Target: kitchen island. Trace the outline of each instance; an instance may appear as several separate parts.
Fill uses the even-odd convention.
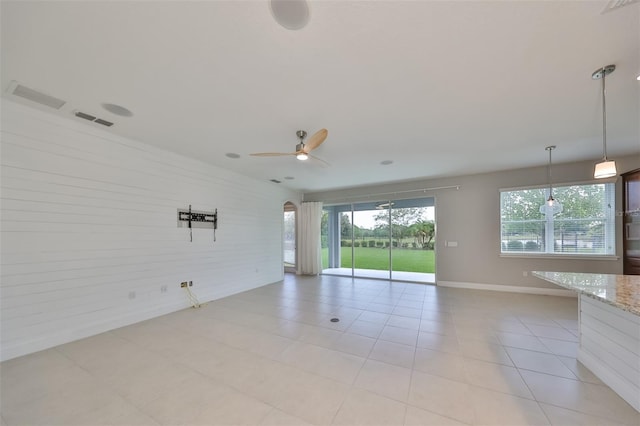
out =
[[[640,411],[640,276],[560,272],[533,271],[534,276],[579,293],[579,316],[580,338],[578,360],[637,410]]]

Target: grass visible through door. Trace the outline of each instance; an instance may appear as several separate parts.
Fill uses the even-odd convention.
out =
[[[393,249],[392,254],[393,270],[398,271],[430,273],[435,273],[435,254],[433,250],[411,249]],[[358,247],[354,247],[355,263],[355,268],[359,269],[388,270],[389,256],[388,248]],[[351,268],[351,247],[341,247],[341,268]],[[328,263],[328,248],[322,248],[322,261],[323,267],[327,267]]]

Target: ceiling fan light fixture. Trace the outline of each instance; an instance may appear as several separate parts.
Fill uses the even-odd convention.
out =
[[[303,161],[307,160],[311,157],[318,162],[329,166],[325,161],[311,155],[309,153],[322,144],[328,135],[328,131],[325,129],[321,129],[310,137],[307,143],[303,142],[307,135],[307,132],[303,130],[299,130],[295,133],[299,140],[294,152],[285,153],[283,152],[273,152],[253,153],[249,155],[254,156],[269,157],[276,156],[295,156],[298,160]]]

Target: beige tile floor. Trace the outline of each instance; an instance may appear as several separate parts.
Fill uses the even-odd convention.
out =
[[[189,309],[5,362],[0,365],[2,425],[208,425],[220,424],[293,425],[317,424],[362,425],[459,425],[463,424],[532,425],[640,425],[640,415],[576,361],[577,333],[577,299],[443,288],[426,285],[334,277],[287,277],[284,281],[206,304],[201,309]]]

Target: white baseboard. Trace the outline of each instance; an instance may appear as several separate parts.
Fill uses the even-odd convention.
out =
[[[483,290],[520,293],[540,295],[547,295],[569,297],[577,297],[577,293],[569,290],[521,286],[511,286],[466,282],[446,281],[437,280],[436,286],[446,287]]]
[[[101,321],[83,325],[77,328],[69,329],[35,338],[14,343],[8,342],[4,343],[0,349],[0,361],[4,361],[21,356],[33,353],[116,329],[191,307],[185,297],[183,300],[144,310],[126,314],[106,321]],[[214,294],[195,295],[200,299],[202,304],[218,299],[266,285],[254,283],[240,288],[229,288]]]
[[[190,307],[187,302],[183,301],[178,303],[173,303],[150,309],[129,314],[103,321],[82,325],[81,327],[64,330],[60,332],[18,342],[14,344],[8,342],[3,345],[0,352],[0,361],[4,361],[21,356],[51,348],[63,344],[89,337],[112,330],[184,309]]]

